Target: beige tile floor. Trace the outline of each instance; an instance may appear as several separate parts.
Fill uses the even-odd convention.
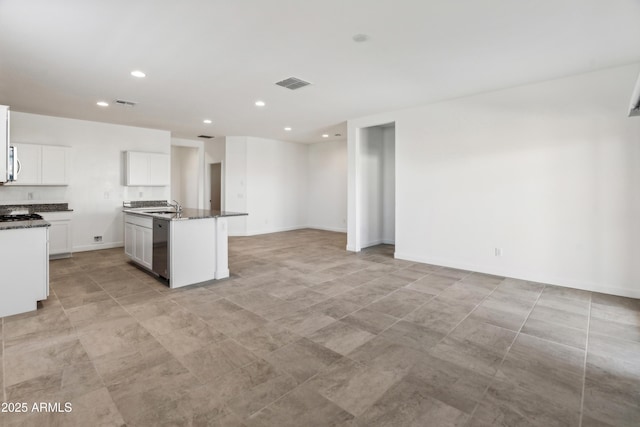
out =
[[[36,312],[2,319],[0,354],[2,401],[8,403],[56,402],[72,404],[72,413],[0,413],[0,426],[34,425],[119,426],[381,426],[640,426],[640,301],[392,259],[393,246],[379,246],[356,254],[345,252],[345,235],[310,229],[254,237],[230,239],[231,279],[173,291],[128,263],[121,248],[77,254],[71,259],[51,262],[51,296]]]

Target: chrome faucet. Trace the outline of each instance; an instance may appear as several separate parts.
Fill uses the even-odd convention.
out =
[[[170,204],[168,205],[174,208],[178,213],[182,211],[183,208],[182,207],[176,200],[171,200],[176,203],[174,205]]]

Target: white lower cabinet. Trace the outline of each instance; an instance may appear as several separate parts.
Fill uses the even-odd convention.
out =
[[[37,212],[42,216],[44,220],[48,221],[51,225],[49,229],[49,254],[51,259],[54,259],[70,257],[72,252],[72,230],[71,226],[72,212],[68,211],[62,212]]]
[[[27,228],[0,230],[0,271],[2,275],[0,282],[0,317],[8,316],[25,312],[36,310],[38,301],[47,299],[49,291],[48,227]]]
[[[130,259],[146,269],[151,270],[152,266],[153,236],[152,230],[153,222],[152,218],[129,214],[125,214],[125,253]]]

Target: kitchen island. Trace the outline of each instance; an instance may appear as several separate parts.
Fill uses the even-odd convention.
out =
[[[132,262],[166,280],[171,288],[176,288],[228,277],[228,236],[227,217],[248,215],[242,213],[185,208],[178,211],[168,205],[147,207],[132,207],[124,209],[125,241],[125,252]]]

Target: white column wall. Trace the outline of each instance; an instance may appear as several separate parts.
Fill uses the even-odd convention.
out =
[[[383,200],[382,203],[382,243],[391,244],[395,244],[395,187],[396,183],[395,178],[395,126],[382,127],[382,136],[383,140],[382,149],[383,168],[382,187]]]
[[[223,197],[225,210],[235,212],[242,212],[252,214],[247,208],[247,137],[234,137],[228,136],[225,141],[224,191]],[[243,236],[247,234],[247,216],[230,217],[228,223],[230,236]]]
[[[382,243],[383,235],[383,205],[384,201],[383,194],[383,132],[381,127],[372,127],[359,130],[361,134],[360,149],[360,157],[359,161],[361,170],[360,181],[362,190],[361,197],[360,233],[361,237],[361,249]]]

